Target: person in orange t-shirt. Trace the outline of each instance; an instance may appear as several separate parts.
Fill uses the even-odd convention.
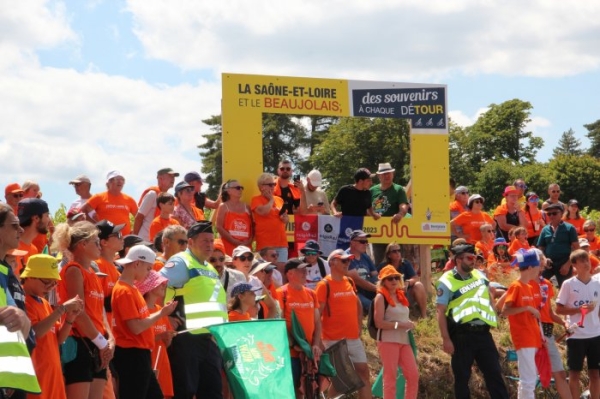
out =
[[[535,360],[536,350],[542,346],[542,342],[539,321],[541,316],[534,299],[532,290],[528,283],[539,276],[540,261],[539,256],[535,249],[518,251],[515,255],[520,274],[520,278],[509,285],[506,295],[502,313],[508,317],[511,338],[518,355],[518,369],[520,378],[519,387],[519,397],[528,398],[535,398],[534,392],[537,381],[537,370]]]
[[[315,361],[318,361],[322,353],[321,346],[321,325],[319,309],[319,303],[315,292],[305,287],[304,284],[306,280],[306,267],[309,265],[301,262],[299,258],[292,258],[286,262],[285,267],[288,283],[277,289],[278,298],[282,312],[282,316],[286,321],[286,325],[290,342],[291,360],[294,385],[296,389],[300,386],[301,365],[299,355],[301,350],[294,342],[292,332],[292,321],[291,316],[294,311],[305,334],[307,341],[311,345],[313,354]]]
[[[107,381],[107,366],[114,354],[114,342],[104,316],[104,296],[102,284],[92,268],[92,261],[100,256],[98,231],[95,225],[86,221],[82,221],[70,226],[64,222],[57,226],[52,238],[54,249],[64,253],[68,251],[71,255],[70,260],[60,271],[61,278],[57,290],[59,303],[63,303],[68,300],[77,296],[84,300],[84,309],[75,320],[71,335],[76,342],[78,350],[75,359],[63,365],[67,397],[71,399],[88,398],[91,392],[95,392],[93,398],[99,398],[98,393],[102,394]],[[98,355],[94,354],[95,348],[99,350]],[[98,359],[99,365],[94,361]]]
[[[248,321],[252,320],[248,310],[255,306],[256,300],[256,295],[251,284],[242,282],[238,282],[232,287],[231,296],[228,306],[228,310],[229,322],[242,321]]]
[[[142,295],[135,285],[135,281],[144,281],[152,267],[155,257],[155,252],[143,245],[137,245],[132,247],[124,258],[117,260],[117,263],[123,266],[123,271],[113,290],[112,300],[114,333],[116,344],[115,354],[113,362],[119,378],[119,397],[130,399],[162,399],[164,396],[152,367],[151,356],[151,351],[155,347],[154,324],[174,311],[177,302],[171,302],[160,310],[150,314],[148,307]]]
[[[40,234],[47,234],[50,223],[49,209],[47,203],[41,199],[33,198],[27,198],[20,201],[18,205],[18,212],[19,224],[24,230],[21,235],[18,249],[29,252],[25,257],[21,258],[21,265],[25,265],[29,256],[40,253],[40,252],[33,242],[36,237]]]
[[[584,249],[587,253],[588,251],[591,268],[591,272],[592,274],[596,274],[600,273],[600,268],[597,267],[600,266],[600,259],[593,254],[591,253],[590,248],[589,242],[584,238],[579,238],[579,243],[580,249]]]
[[[151,361],[161,389],[165,398],[166,399],[173,397],[174,393],[170,362],[167,353],[167,347],[169,347],[173,338],[176,334],[171,325],[167,316],[160,318],[154,325],[155,345],[152,351]],[[152,313],[160,311],[165,298],[167,279],[155,271],[151,270],[143,281],[136,281],[135,285],[143,296],[148,307],[148,311]]]
[[[234,248],[240,245],[251,246],[253,235],[252,227],[253,223],[250,208],[241,199],[244,188],[237,180],[229,180],[221,187],[221,203],[217,211],[216,223],[216,227],[225,247],[226,254],[231,256]]]
[[[167,227],[171,225],[179,225],[179,222],[171,216],[174,210],[174,206],[175,199],[173,195],[169,193],[160,193],[156,200],[158,209],[160,213],[151,223],[149,229],[149,237],[150,241],[154,241],[154,239],[159,232],[164,230]]]
[[[531,246],[536,246],[542,229],[546,224],[544,218],[543,212],[538,208],[539,198],[535,192],[528,192],[525,197],[526,199],[526,204],[524,208],[525,218],[527,222],[527,229],[528,241]]]
[[[59,345],[63,343],[69,334],[74,321],[83,308],[83,301],[77,296],[65,302],[53,310],[48,301],[44,298],[56,284],[60,277],[58,271],[58,264],[57,259],[49,255],[34,255],[29,258],[26,268],[21,275],[23,282],[23,288],[26,294],[25,303],[27,314],[31,322],[32,328],[36,334],[36,348],[32,353],[32,360],[42,392],[40,395],[27,394],[27,399],[66,399],[66,394],[59,352]],[[61,318],[66,315],[65,322],[61,324]]]
[[[590,246],[590,253],[596,256],[600,256],[600,238],[596,234],[596,223],[592,220],[586,220],[582,227],[583,235],[578,236],[581,238],[586,238]]]
[[[484,212],[483,209],[485,199],[480,194],[474,194],[469,197],[467,205],[469,210],[461,213],[450,222],[453,236],[466,239],[468,243],[474,244],[481,239],[480,227],[484,224],[489,224],[495,227],[495,223],[491,216]]]
[[[123,224],[125,225],[122,231],[123,235],[128,235],[131,231],[130,215],[136,216],[138,209],[136,201],[131,197],[121,192],[125,183],[125,179],[119,171],[113,170],[108,173],[106,180],[107,191],[94,195],[82,206],[81,211],[87,215],[88,219],[94,222],[102,220],[108,220],[116,225]],[[96,212],[95,219],[89,215],[92,211]]]
[[[114,262],[117,252],[123,249],[124,243],[121,232],[124,226],[123,224],[119,225],[114,225],[111,221],[103,220],[95,224],[99,231],[98,236],[100,240],[100,257],[94,261],[98,266],[99,271],[107,275],[102,280],[104,296],[104,305],[109,325],[112,325],[112,318],[111,297],[113,288],[120,276],[117,266]]]
[[[487,223],[480,226],[480,232],[482,237],[480,241],[475,244],[476,251],[480,252],[486,261],[493,252],[494,241],[495,237],[495,232],[492,225]]]
[[[250,206],[255,224],[255,230],[256,250],[260,251],[263,247],[272,247],[278,252],[278,257],[276,265],[281,274],[285,275],[284,270],[284,266],[288,258],[288,246],[285,227],[288,221],[288,216],[285,211],[283,199],[273,194],[275,183],[272,174],[265,173],[258,177],[257,183],[261,194],[252,198]]]
[[[510,243],[509,249],[508,247],[508,252],[511,256],[515,254],[519,249],[524,249],[526,250],[531,248],[528,241],[527,230],[523,227],[517,227],[514,230],[515,239]]]
[[[576,230],[578,235],[583,234],[583,226],[586,220],[580,214],[578,201],[576,199],[572,199],[568,201],[568,205],[564,213],[562,220],[574,226]]]
[[[369,369],[365,349],[360,337],[362,326],[363,310],[360,300],[357,295],[356,288],[352,279],[347,276],[349,265],[354,256],[338,248],[330,254],[328,258],[331,273],[318,283],[316,287],[317,298],[319,302],[322,327],[322,340],[326,349],[332,346],[341,340],[346,339],[350,358],[364,385],[359,391],[359,398],[370,398],[371,389]],[[329,392],[330,397],[338,396],[336,392]]]

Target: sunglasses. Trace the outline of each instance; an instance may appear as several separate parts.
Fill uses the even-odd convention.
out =
[[[209,260],[210,263],[214,263],[218,261],[219,262],[224,262],[225,258],[224,256],[220,257],[210,257]]]
[[[231,186],[233,187],[229,187],[227,188],[234,189],[240,191],[244,190],[244,187],[242,186]]]
[[[263,183],[262,186],[264,186],[275,187],[276,185],[276,183]]]
[[[548,217],[549,216],[554,216],[559,215],[562,213],[560,212],[547,212]]]
[[[483,201],[481,199],[477,199],[473,201],[473,203],[482,204],[483,204]]]
[[[537,197],[530,197],[528,201],[531,202],[535,202],[535,203],[539,202],[539,198]]]
[[[384,280],[389,281],[398,281],[402,278],[399,276],[390,276],[392,277],[388,277]]]
[[[183,239],[178,239],[177,241],[178,245],[182,245],[182,246],[187,244],[187,240]]]
[[[24,194],[22,193],[13,193],[12,196],[14,198],[23,198]]]
[[[116,233],[111,234],[107,237],[115,237],[119,239],[123,238],[122,237],[122,233],[120,232],[118,232]]]
[[[399,249],[393,249],[388,252],[390,253],[399,253],[402,251]]]
[[[57,285],[57,281],[55,280],[49,279],[51,280],[38,278],[38,280],[44,284],[44,285],[48,287],[52,287]]]
[[[346,258],[348,259],[342,259],[338,257],[335,257],[337,258],[333,258],[339,260],[342,264],[346,264],[350,263],[350,259]]]
[[[303,253],[307,256],[319,255],[318,254],[318,252],[314,251],[306,251]]]
[[[241,255],[236,258],[242,260],[240,261],[244,261],[248,260],[249,261],[253,261],[254,257],[253,255]]]
[[[194,188],[192,187],[189,187],[185,188],[179,191],[183,192],[190,193],[194,191]]]
[[[592,229],[585,229],[582,231],[587,232],[594,232],[597,230],[594,228]]]
[[[528,187],[524,184],[517,184],[514,186],[524,189],[525,189]]]
[[[499,249],[506,250],[508,247],[504,245],[498,245],[497,248]],[[475,255],[474,256],[475,258]]]
[[[282,171],[291,171],[291,167],[280,167],[279,170]]]
[[[469,192],[462,192],[458,194],[469,195]]]
[[[368,240],[355,240],[353,241],[357,242],[361,244],[368,244]]]

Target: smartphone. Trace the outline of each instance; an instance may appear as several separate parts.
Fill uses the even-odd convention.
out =
[[[318,202],[317,206],[318,204],[318,206],[322,206],[325,204],[322,202]]]
[[[300,180],[300,176],[301,175],[297,174],[293,176],[293,181],[298,181]]]

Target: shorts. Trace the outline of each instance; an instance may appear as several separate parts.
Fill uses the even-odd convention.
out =
[[[360,339],[346,339],[348,352],[350,359],[353,363],[367,363],[367,359],[366,354],[363,343]],[[323,340],[323,343],[326,349],[327,349],[340,341],[338,340]]]
[[[546,346],[548,350],[549,355],[551,364],[552,372],[557,372],[564,371],[564,367],[562,357],[557,348],[554,336],[550,337],[545,337],[546,341]]]
[[[584,358],[587,358],[588,370],[593,369],[597,370],[600,369],[600,336],[590,338],[578,339],[567,339],[567,365],[570,371],[582,371]]]
[[[272,249],[276,251],[278,256],[277,261],[278,262],[284,263],[288,261],[288,247],[273,247]]]
[[[65,385],[75,384],[73,383],[91,382],[95,379],[107,379],[107,372],[106,368],[99,371],[95,371],[95,366],[90,350],[94,350],[95,346],[92,341],[87,338],[73,337],[77,344],[77,352],[75,358],[70,362],[63,365],[63,368],[65,380]]]

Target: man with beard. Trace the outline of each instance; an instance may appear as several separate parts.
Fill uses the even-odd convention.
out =
[[[33,240],[40,234],[47,234],[50,222],[49,209],[47,203],[43,200],[35,198],[28,198],[20,201],[18,205],[18,217],[20,226],[24,231],[20,239],[18,249],[28,251],[26,255],[17,260],[19,272],[26,263],[30,256],[39,253],[37,247],[33,244]]]

